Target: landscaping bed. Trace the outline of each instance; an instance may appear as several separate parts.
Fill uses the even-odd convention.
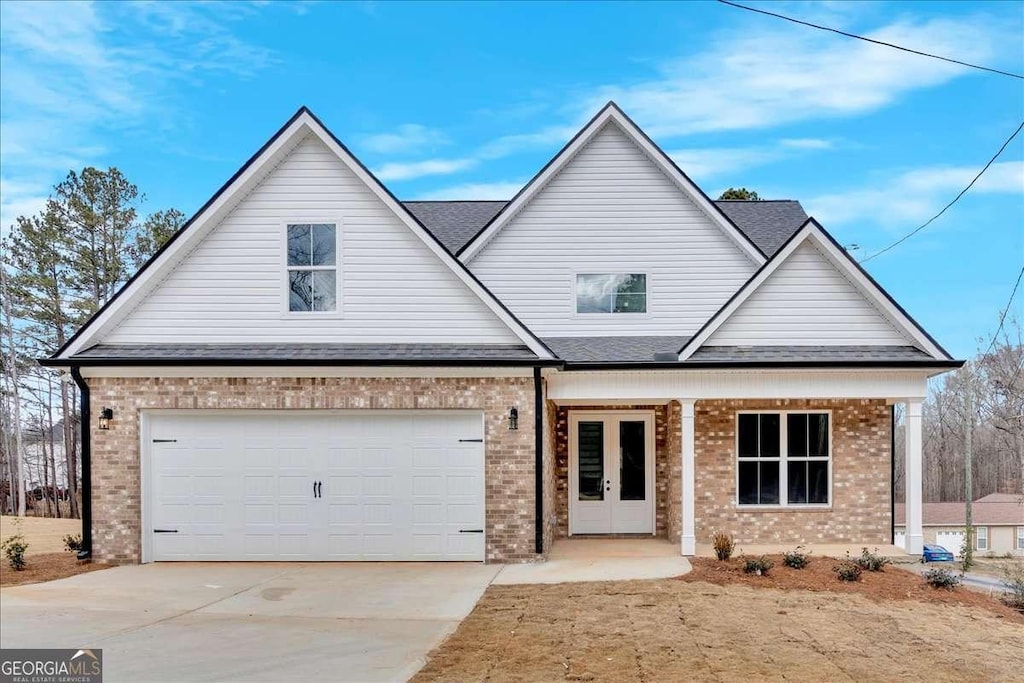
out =
[[[0,556],[0,587],[7,587],[48,581],[67,577],[86,572],[104,569],[109,566],[88,562],[78,562],[74,554],[66,552],[34,554],[26,556],[26,567],[20,571],[13,570],[4,559]]]

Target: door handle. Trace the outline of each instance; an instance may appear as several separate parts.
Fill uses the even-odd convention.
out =
[[[317,484],[317,496],[318,498],[322,498],[322,481],[318,481]]]

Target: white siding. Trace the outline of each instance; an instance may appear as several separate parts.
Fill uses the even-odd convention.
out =
[[[529,327],[540,336],[634,335],[682,335],[694,333],[754,272],[755,266],[722,230],[613,123],[609,122],[469,263],[471,270]],[[576,273],[645,273],[648,278],[648,314],[575,314],[574,283]]]
[[[842,275],[814,244],[808,241],[800,245],[739,307],[707,340],[703,346],[810,345],[868,345],[879,346],[911,344],[878,309],[872,306],[858,288]]]
[[[523,343],[315,136],[304,139],[125,319],[102,340],[109,343],[355,342],[360,343]],[[341,233],[339,315],[324,317],[284,314],[282,226],[288,221],[339,220]]]

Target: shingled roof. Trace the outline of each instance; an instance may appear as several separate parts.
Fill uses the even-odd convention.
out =
[[[798,201],[792,200],[748,201],[729,200],[714,202],[749,239],[770,258],[807,220],[807,215]],[[507,201],[407,201],[402,203],[453,255],[463,247],[506,206]]]

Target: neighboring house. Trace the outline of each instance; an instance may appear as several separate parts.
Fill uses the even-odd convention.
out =
[[[892,419],[894,403],[906,403],[908,549],[921,550],[921,408],[929,377],[959,366],[795,201],[712,202],[616,105],[609,103],[509,202],[399,202],[308,109],[302,108],[46,365],[68,367],[82,389],[84,422],[92,427],[83,453],[93,556],[102,561],[204,560],[466,560],[508,562],[534,560],[565,535],[655,535],[673,540],[689,555],[716,530],[730,531],[739,543],[890,543],[892,536]]]
[[[1024,557],[1024,495],[1018,494],[994,493],[976,500],[972,507],[972,520],[975,531],[974,550],[980,553],[999,555],[1011,554]],[[923,503],[923,526],[925,543],[938,544],[958,554],[964,545],[966,521],[966,504],[962,502]],[[903,508],[897,507],[895,517],[897,541],[905,535],[905,517]]]

